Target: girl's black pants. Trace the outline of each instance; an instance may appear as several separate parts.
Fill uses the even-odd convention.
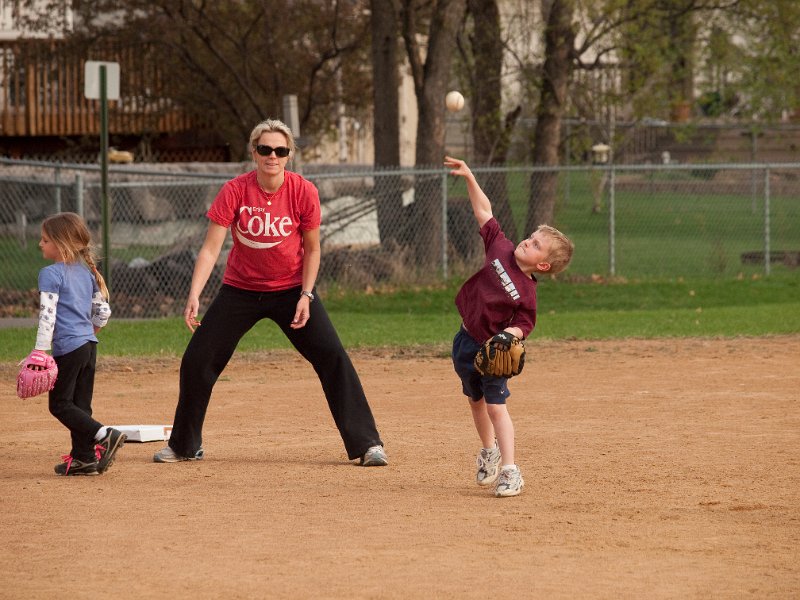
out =
[[[92,403],[96,358],[97,342],[88,342],[69,353],[54,358],[58,367],[58,374],[54,388],[49,392],[48,403],[50,413],[70,430],[72,443],[71,456],[75,459],[84,462],[92,462],[96,460],[94,449],[95,443],[94,436],[103,425],[92,418]]]

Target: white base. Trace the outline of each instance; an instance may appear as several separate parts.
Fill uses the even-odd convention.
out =
[[[128,442],[139,442],[162,441],[166,441],[170,438],[172,427],[171,425],[112,425],[112,427],[126,434]]]

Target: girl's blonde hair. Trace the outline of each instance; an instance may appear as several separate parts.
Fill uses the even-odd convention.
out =
[[[73,263],[82,260],[88,267],[94,275],[101,293],[107,301],[109,297],[109,292],[104,279],[96,265],[96,258],[91,241],[91,235],[84,221],[79,215],[69,212],[62,212],[46,218],[42,223],[42,230],[56,247],[65,263]]]
[[[261,122],[255,126],[250,135],[249,146],[248,151],[254,150],[262,134],[266,132],[277,132],[283,134],[287,140],[287,145],[290,150],[290,157],[294,156],[296,148],[294,136],[290,127],[283,122],[277,119],[268,119]]]
[[[556,274],[565,270],[571,261],[574,250],[574,244],[568,237],[558,230],[546,224],[542,224],[536,229],[551,241],[550,250],[548,258],[551,268],[547,273],[552,274]]]

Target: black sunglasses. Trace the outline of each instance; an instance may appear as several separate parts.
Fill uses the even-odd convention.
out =
[[[273,148],[273,147],[266,145],[258,144],[260,145],[255,146],[255,150],[259,155],[264,156],[269,156],[274,152],[277,157],[282,158],[289,156],[291,150],[287,147],[281,146]]]

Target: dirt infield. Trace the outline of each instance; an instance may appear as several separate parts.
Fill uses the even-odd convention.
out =
[[[473,483],[477,437],[448,358],[432,357],[423,366],[401,356],[353,354],[392,462],[388,468],[362,468],[348,462],[312,368],[292,353],[236,356],[216,387],[205,426],[206,460],[167,466],[150,462],[160,443],[126,444],[113,467],[99,478],[57,478],[51,469],[68,446],[68,433],[47,412],[46,399],[17,400],[12,382],[15,366],[4,364],[0,429],[0,598],[323,598],[796,598],[800,589],[800,335],[751,339],[531,343],[525,373],[511,383],[510,409],[516,426],[519,462],[527,485],[522,496],[499,500]],[[177,399],[177,360],[126,361],[101,358],[95,396],[95,417],[108,424],[170,423]]]

